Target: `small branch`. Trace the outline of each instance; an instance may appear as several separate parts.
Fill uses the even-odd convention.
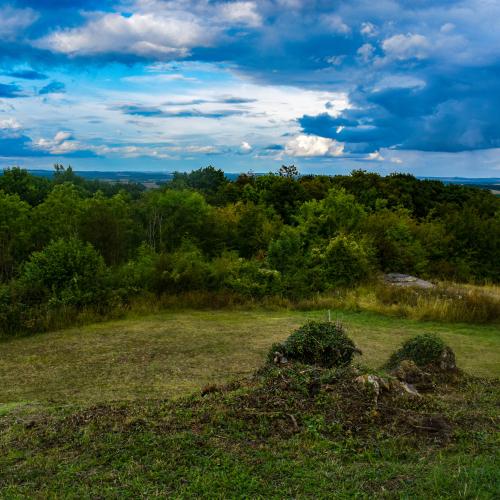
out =
[[[296,419],[293,414],[287,414],[290,418],[292,421],[293,427],[295,432],[297,432],[299,431],[299,427],[297,423]]]

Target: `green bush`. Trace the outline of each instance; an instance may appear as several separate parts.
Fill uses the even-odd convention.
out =
[[[163,293],[175,293],[206,289],[210,273],[210,265],[202,253],[192,242],[185,240],[179,250],[166,254],[160,254],[155,263],[155,274],[153,286],[154,291],[159,295]]]
[[[105,303],[109,297],[107,280],[108,276],[107,271],[103,258],[89,243],[84,243],[74,237],[67,240],[61,239],[53,241],[41,251],[33,253],[24,267],[18,282],[22,300],[30,304],[47,303],[52,306],[64,305],[79,306]]]
[[[437,362],[447,347],[443,340],[435,334],[422,334],[414,337],[405,342],[401,348],[392,354],[387,364],[387,368],[395,368],[404,360],[410,360],[420,367],[424,367]]]
[[[243,296],[251,298],[261,298],[267,296],[279,295],[282,291],[281,274],[277,271],[266,267],[256,260],[248,260],[240,258],[234,268],[227,275],[223,283],[223,287]]]
[[[353,236],[339,235],[329,242],[322,256],[323,258],[322,268],[324,275],[325,283],[327,288],[333,288],[341,286],[347,287],[356,285],[369,277],[371,271],[368,254],[363,245]]]
[[[342,325],[330,322],[310,321],[293,332],[283,344],[274,344],[269,353],[268,358],[271,362],[275,358],[275,353],[278,352],[288,359],[298,361],[307,364],[313,364],[328,368],[335,367],[348,366],[352,361],[355,354],[360,352],[356,347],[354,343],[347,335]]]

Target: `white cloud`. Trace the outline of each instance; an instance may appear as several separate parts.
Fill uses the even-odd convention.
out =
[[[370,22],[363,22],[361,26],[360,33],[365,36],[375,36],[377,33],[377,29],[375,25]]]
[[[78,141],[72,139],[72,134],[66,131],[58,131],[52,139],[41,138],[36,141],[34,141],[33,146],[38,149],[54,154],[62,155],[84,150],[88,150],[89,148],[85,146]]]
[[[367,155],[366,160],[373,161],[384,161],[385,159],[380,152],[381,151],[374,151],[376,152],[372,152]]]
[[[54,137],[54,142],[59,143],[60,143],[70,138],[71,137],[71,133],[66,131],[58,131]]]
[[[18,130],[22,128],[21,124],[14,118],[9,118],[1,120],[0,121],[0,129],[5,130]]]
[[[441,26],[440,31],[442,33],[449,33],[455,29],[455,25],[452,23],[447,22]]]
[[[344,145],[334,140],[322,137],[311,135],[300,134],[288,141],[285,148],[285,153],[291,156],[300,157],[323,157],[328,156],[333,157],[342,156],[344,149]]]
[[[29,8],[23,9],[17,9],[7,5],[4,7],[0,7],[0,38],[15,38],[26,28],[35,22],[39,15],[33,10]]]
[[[111,13],[91,20],[82,27],[57,31],[40,40],[35,44],[39,47],[71,55],[88,55],[104,53],[124,53],[147,57],[155,57],[161,59],[167,59],[186,56],[192,46],[209,46],[214,31],[208,31],[192,16],[185,14],[181,17],[162,15],[155,15],[151,13],[141,14],[136,14],[126,17],[119,14]]]
[[[374,55],[375,49],[371,44],[367,43],[364,43],[357,51],[358,56],[361,58],[363,62],[367,62],[371,60],[372,59]]]
[[[326,25],[329,29],[335,33],[340,34],[346,34],[350,33],[351,29],[348,25],[344,23],[343,19],[339,16],[334,14],[329,14],[322,17],[322,21],[324,25]]]
[[[262,23],[262,19],[260,15],[257,11],[256,3],[249,1],[238,1],[220,5],[220,14],[221,18],[231,23],[245,25],[251,27],[259,27]]]
[[[326,63],[327,62],[333,66],[338,66],[342,64],[346,57],[345,55],[334,55],[336,56],[331,56],[326,59]]]
[[[249,142],[243,141],[240,146],[240,151],[243,153],[248,153],[253,150],[252,146],[248,143]]]
[[[398,34],[384,40],[382,46],[387,56],[391,59],[402,60],[414,58],[419,59],[423,59],[427,57],[431,47],[429,42],[425,36],[418,34]]]

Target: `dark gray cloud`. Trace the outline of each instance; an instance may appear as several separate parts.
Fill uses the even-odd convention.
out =
[[[428,75],[426,85],[410,88],[391,87],[379,90],[375,88],[359,89],[352,94],[354,107],[343,112],[336,118],[326,113],[314,116],[304,116],[298,120],[304,132],[338,140],[347,144],[347,151],[371,151],[381,148],[410,149],[429,151],[455,152],[500,147],[500,115],[491,111],[500,108],[499,65],[487,68],[462,68],[453,75]]]

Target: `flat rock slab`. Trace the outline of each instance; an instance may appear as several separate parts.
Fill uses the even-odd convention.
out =
[[[389,273],[385,274],[383,278],[386,283],[397,286],[409,287],[409,286],[426,289],[435,287],[436,286],[432,283],[410,275],[397,273]]]

